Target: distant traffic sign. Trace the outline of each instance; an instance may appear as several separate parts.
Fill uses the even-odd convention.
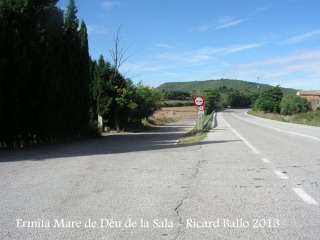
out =
[[[202,96],[198,96],[194,98],[194,104],[199,107],[204,105],[204,98]]]

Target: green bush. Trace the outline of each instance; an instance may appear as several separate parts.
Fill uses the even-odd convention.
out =
[[[299,96],[293,95],[287,95],[283,97],[280,104],[280,114],[283,115],[290,115],[298,113],[303,113],[308,111],[312,109],[311,107],[311,103],[307,101],[308,100]]]
[[[228,96],[229,103],[231,107],[248,107],[251,103],[251,101],[250,96],[240,92],[231,92]]]
[[[221,94],[218,91],[214,90],[207,90],[202,94],[204,94],[205,102],[205,110],[206,114],[209,114],[213,112],[211,111],[217,110],[222,108],[221,98]]]
[[[280,103],[283,96],[282,90],[281,90],[279,86],[272,88],[267,90],[260,93],[257,99],[254,104],[253,109],[256,111],[272,112],[279,113],[280,111]]]

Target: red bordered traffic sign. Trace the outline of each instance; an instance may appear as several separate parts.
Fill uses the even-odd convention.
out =
[[[203,112],[204,110],[204,106],[199,106],[198,108],[200,112]]]
[[[201,96],[197,96],[194,98],[194,102],[195,106],[198,106],[199,107],[204,105],[204,98]]]

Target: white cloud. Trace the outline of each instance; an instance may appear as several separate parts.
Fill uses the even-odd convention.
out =
[[[204,65],[212,61],[216,61],[218,57],[225,55],[232,54],[243,51],[263,46],[266,42],[260,42],[258,43],[233,45],[226,47],[219,48],[211,47],[207,47],[189,51],[164,52],[158,55],[158,58],[163,59],[169,61],[179,62],[179,63],[195,65]]]
[[[159,44],[163,48],[168,50],[149,58],[149,61],[142,60],[138,61],[134,61],[124,64],[123,71],[128,72],[129,74],[138,76],[148,81],[166,82],[167,81],[177,81],[181,80],[185,81],[189,80],[189,81],[198,79],[201,80],[215,78],[213,77],[220,78],[225,77],[225,72],[229,69],[233,68],[233,66],[224,60],[228,55],[231,55],[254,48],[262,46],[265,43],[253,43],[251,44],[234,45],[220,48],[211,47],[207,47],[191,50],[182,51],[177,48],[171,49],[172,46]]]
[[[236,19],[232,17],[228,16],[221,18],[215,22],[211,23],[207,23],[194,28],[189,31],[192,32],[202,32],[210,30],[217,30],[234,26],[244,22],[250,20],[250,18]]]
[[[197,27],[191,30],[191,32],[201,32],[206,31],[215,27],[213,26],[216,24],[204,24],[202,25]]]
[[[266,11],[273,7],[273,5],[272,4],[268,4],[268,5],[263,6],[256,9],[255,12],[258,13]]]
[[[87,26],[88,34],[100,34],[104,35],[108,34],[108,33],[107,29],[96,25],[90,24],[88,25]]]
[[[175,49],[176,47],[170,45],[159,43],[155,43],[154,45],[159,48],[171,49]]]
[[[226,28],[237,25],[246,21],[250,20],[250,18],[246,18],[237,20],[230,19],[226,21],[221,22],[218,26],[215,27],[216,30]]]
[[[113,7],[121,5],[120,4],[120,3],[116,1],[103,1],[102,3],[101,1],[101,6],[105,9],[109,9]]]
[[[233,71],[235,75],[241,77],[245,79],[253,79],[259,75],[263,81],[261,81],[267,83],[269,82],[278,84],[284,87],[288,87],[302,89],[320,89],[320,70],[318,66],[320,65],[320,49],[316,49],[311,51],[298,52],[293,54],[278,57],[270,58],[255,62],[245,64],[241,64],[233,66]]]
[[[281,44],[293,44],[299,42],[305,41],[313,38],[318,37],[320,36],[320,29],[312,31],[311,31],[304,34],[292,37],[282,42],[279,43]]]
[[[258,42],[260,43],[246,44],[232,46],[226,49],[226,52],[230,53],[234,53],[239,52],[253,48],[261,47],[265,45],[267,43],[265,42]]]
[[[315,49],[315,50],[300,52],[284,56],[270,58],[252,63],[242,64],[242,66],[252,67],[259,66],[277,66],[287,64],[291,64],[295,62],[314,62],[315,60],[319,61],[320,59],[320,51],[319,49]]]
[[[161,63],[154,61],[147,61],[149,62],[141,61],[136,61],[138,62],[126,63],[123,66],[123,67],[126,71],[141,72],[147,71],[150,72],[154,72],[163,71],[169,67],[166,65],[162,65]]]

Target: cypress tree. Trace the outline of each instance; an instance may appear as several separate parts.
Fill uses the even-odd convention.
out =
[[[89,118],[89,95],[90,89],[89,91],[90,75],[90,62],[88,40],[87,28],[83,20],[82,20],[79,33],[80,45],[80,50],[81,54],[80,61],[80,70],[79,68],[80,74],[79,82],[81,89],[80,94],[81,94],[80,98],[77,100],[81,101],[82,108],[81,115],[81,123],[84,129],[85,129],[88,124]]]
[[[63,52],[63,86],[61,94],[62,95],[61,100],[63,100],[63,115],[61,119],[61,123],[63,134],[66,134],[68,136],[80,136],[81,120],[81,108],[82,106],[78,103],[78,99],[81,97],[79,93],[81,87],[78,81],[80,77],[79,68],[80,70],[80,41],[78,31],[79,22],[76,16],[77,10],[75,5],[74,0],[69,0],[69,3],[67,7],[67,11],[65,16],[63,28],[64,54]]]
[[[102,116],[106,119],[110,117],[110,114],[114,100],[111,91],[112,86],[109,81],[109,79],[112,73],[111,72],[111,65],[110,63],[105,61],[102,55],[101,55],[96,65],[94,73],[93,92],[93,96],[95,101],[97,105],[97,114],[101,115]]]
[[[59,42],[63,18],[62,13],[55,5],[57,1],[53,0],[49,1],[23,0],[12,1],[8,0],[4,0],[0,2],[0,32],[1,36],[0,71],[0,137],[1,147],[12,147],[31,144],[40,142],[42,138],[47,138],[48,132],[43,131],[50,122],[45,121],[48,117],[48,108],[49,96],[48,91],[52,92],[52,89],[46,89],[47,83],[51,80],[55,81],[58,75],[57,66],[61,46]]]
[[[97,62],[96,61],[92,61],[91,57],[90,60],[90,70],[89,95],[89,117],[91,122],[93,122],[97,121],[98,116],[97,111],[97,103],[96,99],[94,95],[95,87],[95,80],[94,75],[96,70],[97,64]]]
[[[48,0],[44,1],[34,0],[0,0],[0,148],[18,147],[33,144],[56,141],[64,138],[82,135],[88,126],[88,114],[90,67],[90,60],[88,50],[88,38],[85,23],[82,22],[80,31],[78,31],[79,22],[76,16],[77,11],[74,0],[70,0],[66,14],[64,19],[63,12],[56,6],[57,0]]]

